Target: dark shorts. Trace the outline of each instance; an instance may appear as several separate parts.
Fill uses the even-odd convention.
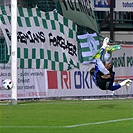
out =
[[[113,85],[114,79],[113,78],[103,79],[101,76],[101,74],[97,73],[96,78],[97,83],[98,87],[102,90],[107,90]]]

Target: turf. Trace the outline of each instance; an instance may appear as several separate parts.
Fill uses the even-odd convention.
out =
[[[50,101],[46,100],[45,101],[23,102],[19,102],[18,105],[10,105],[6,106],[4,105],[0,105],[0,133],[55,133],[133,133],[133,116],[132,99],[121,99],[113,100],[68,100],[67,101],[63,100],[54,100]]]

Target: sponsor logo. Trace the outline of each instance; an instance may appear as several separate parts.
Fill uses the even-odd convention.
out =
[[[72,73],[69,71],[60,71],[62,72],[54,71],[47,71],[48,83],[48,89],[59,89],[60,87],[58,86],[61,86],[61,90],[62,89],[75,89],[73,88],[78,89],[92,89],[92,81],[91,77],[88,76],[90,76],[88,70],[87,72],[81,71],[76,71],[73,73]]]
[[[132,8],[133,6],[133,2],[122,2],[122,7],[127,8]]]
[[[48,85],[48,89],[58,89],[58,82],[57,75],[57,71],[47,71]]]
[[[71,78],[70,71],[62,71],[61,74],[61,83],[62,89],[66,89],[64,88],[68,89],[71,89]]]
[[[94,7],[105,8],[110,8],[110,1],[112,0],[94,0]],[[115,6],[115,0],[114,1],[114,8]]]

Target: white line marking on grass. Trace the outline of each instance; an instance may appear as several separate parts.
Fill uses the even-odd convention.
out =
[[[80,124],[65,126],[0,126],[0,128],[72,128],[86,126],[94,125],[98,125],[110,123],[113,123],[125,121],[133,120],[133,118],[127,118],[123,119],[112,120],[99,122],[88,123]]]
[[[120,122],[125,121],[133,120],[133,118],[124,118],[126,119],[122,119],[112,120],[99,122],[88,123],[82,124],[78,124],[69,126],[65,126],[71,128],[84,126],[97,125],[105,124],[110,123]]]
[[[31,102],[33,103],[21,103],[18,105],[25,105],[23,106],[31,105],[42,104],[46,105],[44,104],[84,104],[81,102],[44,102],[38,103],[40,102],[33,102],[35,103]],[[86,104],[88,104],[87,102]]]
[[[65,128],[65,126],[0,126],[0,128],[24,128],[22,129],[29,128]]]

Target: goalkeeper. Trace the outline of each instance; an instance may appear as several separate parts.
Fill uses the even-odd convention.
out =
[[[118,89],[123,86],[130,86],[132,83],[133,82],[129,79],[127,79],[122,82],[118,84],[113,85],[114,81],[115,72],[113,70],[113,66],[111,62],[111,58],[112,52],[117,50],[121,49],[121,46],[120,45],[116,45],[112,46],[107,45],[109,41],[109,39],[110,38],[106,37],[103,42],[103,46],[98,51],[94,56],[93,54],[93,58],[96,59],[95,68],[92,68],[90,71],[90,75],[93,76],[93,80],[98,87],[102,90],[107,90],[114,91]],[[103,63],[102,61],[102,57],[104,61]]]

